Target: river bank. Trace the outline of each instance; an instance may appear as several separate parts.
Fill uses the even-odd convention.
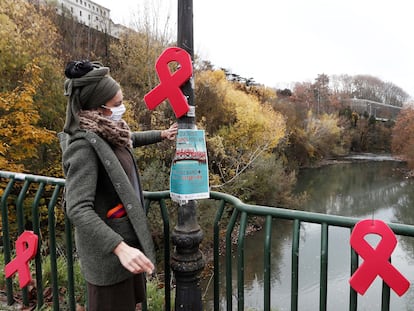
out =
[[[324,166],[345,163],[351,163],[355,161],[388,161],[405,162],[401,157],[390,155],[392,154],[385,154],[363,153],[351,153],[346,155],[330,158],[323,159],[311,166],[301,167],[304,168],[316,168]]]
[[[352,153],[347,155],[334,158],[330,158],[324,159],[314,164],[314,165],[301,167],[300,170],[305,169],[319,168],[330,165],[341,164],[356,162],[356,161],[360,162],[367,161],[365,162],[374,161],[386,161],[403,162],[401,163],[407,162],[402,157],[398,156],[394,156],[390,154],[385,154],[363,153]],[[408,167],[398,169],[405,178],[410,179],[414,178],[414,170],[408,168]]]

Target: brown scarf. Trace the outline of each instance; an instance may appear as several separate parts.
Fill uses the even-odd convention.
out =
[[[97,110],[81,110],[78,115],[81,129],[88,130],[95,133],[105,140],[110,144],[117,147],[132,147],[131,135],[130,128],[124,120],[117,121],[113,121],[104,116],[102,113]]]

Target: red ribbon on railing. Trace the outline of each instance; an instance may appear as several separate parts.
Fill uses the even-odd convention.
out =
[[[37,252],[38,244],[38,236],[31,231],[24,231],[19,237],[16,241],[16,256],[14,260],[13,260],[5,266],[5,274],[6,278],[12,277],[16,272],[18,273],[19,283],[20,288],[23,288],[28,285],[31,281],[31,275],[29,265],[29,261],[35,257]]]
[[[189,106],[186,98],[182,92],[180,87],[192,77],[192,65],[191,56],[183,49],[176,47],[169,47],[158,57],[156,64],[156,69],[160,82],[161,83],[143,97],[148,108],[151,110],[155,108],[165,100],[168,99],[172,107],[177,118],[182,116],[189,111]],[[169,63],[176,61],[181,66],[173,73],[170,72]]]
[[[409,281],[388,261],[397,244],[397,240],[392,230],[381,220],[366,219],[359,222],[355,225],[350,238],[350,243],[352,247],[364,260],[364,261],[349,280],[350,284],[354,290],[363,295],[378,275],[380,276],[388,286],[394,290],[401,297],[408,289],[410,285]],[[382,237],[375,249],[363,238],[368,234],[376,234]]]

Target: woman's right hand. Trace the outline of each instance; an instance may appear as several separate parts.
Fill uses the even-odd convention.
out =
[[[164,139],[173,140],[175,139],[178,132],[178,123],[173,123],[168,129],[164,130],[161,131],[161,138]]]
[[[113,252],[119,259],[121,263],[126,269],[132,273],[137,274],[145,272],[149,274],[152,274],[154,270],[154,266],[152,262],[147,258],[143,252],[136,248],[131,247],[124,242],[122,242],[116,246]]]

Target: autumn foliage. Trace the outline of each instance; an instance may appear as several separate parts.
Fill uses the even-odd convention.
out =
[[[2,143],[0,147],[0,169],[41,174],[42,173],[60,171],[57,167],[60,163],[55,132],[63,125],[64,99],[62,95],[62,61],[57,42],[60,38],[53,23],[47,15],[51,12],[44,8],[36,7],[26,1],[1,0],[0,5],[0,69],[2,74],[0,78],[0,138]]]
[[[378,101],[388,99],[394,105],[401,106],[408,96],[405,92],[392,84],[370,76],[336,76],[318,75],[313,82],[298,82],[293,89],[278,90],[255,83],[253,78],[245,79],[222,68],[218,69],[207,61],[201,60],[196,55],[194,78],[197,127],[206,131],[211,185],[213,189],[223,190],[236,195],[244,195],[246,200],[270,205],[292,201],[288,194],[295,184],[295,174],[300,167],[314,165],[327,158],[346,154],[350,151],[389,151],[391,124],[379,124],[364,113],[352,111],[346,101],[356,96]],[[167,102],[152,111],[148,111],[143,102],[143,96],[159,82],[154,67],[156,59],[165,48],[175,43],[161,28],[154,29],[150,18],[143,16],[137,29],[126,32],[116,39],[96,36],[92,45],[86,31],[78,31],[75,18],[56,17],[54,5],[45,6],[33,5],[28,0],[2,0],[0,4],[0,69],[2,73],[0,80],[0,169],[22,171],[61,177],[60,151],[55,134],[62,129],[65,117],[66,99],[63,95],[63,69],[66,61],[81,58],[101,61],[111,66],[111,74],[121,83],[128,111],[126,118],[133,130],[162,129],[176,120]],[[168,188],[169,169],[174,150],[167,142],[137,150],[145,190],[162,190]],[[409,138],[400,138],[410,127],[398,125],[407,121],[401,116],[395,129],[393,147],[397,153],[408,155],[410,150],[403,142]]]
[[[0,170],[20,171],[24,170],[24,163],[29,160],[36,157],[39,145],[51,143],[54,137],[54,132],[46,129],[37,127],[40,116],[34,104],[34,97],[39,86],[42,81],[39,76],[40,68],[33,64],[28,64],[24,72],[23,77],[24,81],[12,91],[0,93],[0,139],[2,143],[0,146]]]
[[[200,125],[207,129],[208,135],[207,141],[211,160],[220,180],[219,185],[228,183],[235,179],[257,159],[271,152],[285,135],[286,126],[283,115],[273,110],[269,103],[260,103],[257,96],[241,91],[233,84],[226,80],[223,71],[203,71],[196,78],[197,90],[197,112],[201,118]]]
[[[402,111],[397,118],[396,123],[393,129],[392,136],[392,150],[394,154],[406,160],[410,168],[414,170],[414,108],[407,108]]]
[[[414,170],[414,109],[404,109],[394,122],[380,123],[366,112],[357,112],[349,107],[349,99],[355,97],[389,103],[400,108],[409,96],[395,85],[370,76],[362,75],[352,77],[346,75],[329,77],[320,73],[313,82],[299,82],[291,89],[278,90],[255,83],[252,78],[245,79],[222,68],[216,68],[210,63],[195,56],[194,84],[197,128],[205,130],[207,143],[209,175],[211,189],[229,193],[249,203],[292,208],[299,208],[304,196],[294,194],[297,172],[301,168],[320,164],[325,159],[345,155],[351,152],[390,152],[392,130],[392,151],[406,160]],[[177,120],[166,101],[152,112],[148,110],[143,101],[143,96],[159,83],[155,68],[156,59],[164,49],[177,43],[163,32],[155,31],[148,15],[140,20],[141,26],[114,39],[78,23],[74,17],[56,17],[56,1],[0,0],[0,170],[23,172],[39,175],[62,177],[61,153],[56,135],[63,128],[67,101],[63,94],[64,66],[67,61],[83,59],[98,60],[111,67],[111,75],[122,85],[127,112],[125,118],[132,130],[164,129]],[[136,150],[144,191],[168,190],[170,168],[174,153],[174,145],[166,141]],[[156,225],[161,217],[149,220],[163,240],[163,234]],[[201,217],[203,226],[211,226],[211,218]],[[46,6],[39,5],[39,2],[48,2]],[[63,224],[63,215],[57,222]],[[207,212],[214,210],[208,205]]]

